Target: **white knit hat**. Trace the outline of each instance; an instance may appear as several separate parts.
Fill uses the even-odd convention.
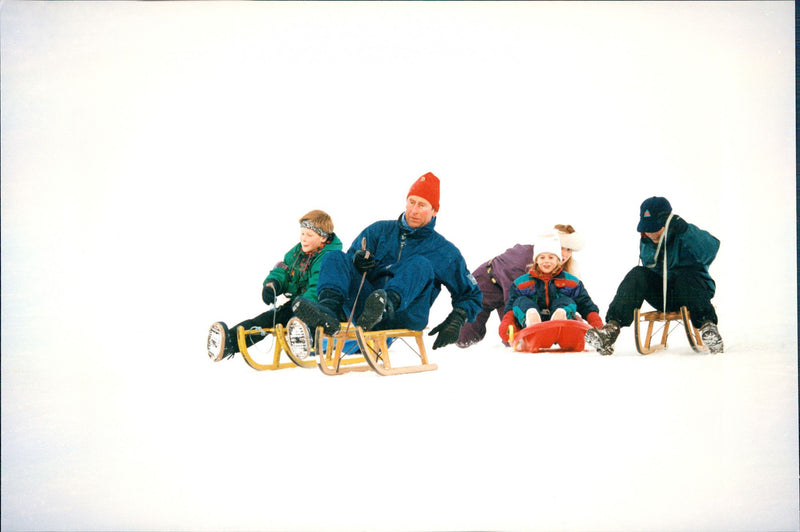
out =
[[[562,247],[575,251],[580,251],[584,246],[584,238],[570,225],[556,225],[555,228],[558,232],[558,234]]]
[[[559,236],[558,232],[554,230],[554,231],[537,236],[534,240],[534,254],[533,258],[535,263],[537,256],[543,253],[551,253],[557,257],[560,263],[561,259],[561,249],[562,245]]]

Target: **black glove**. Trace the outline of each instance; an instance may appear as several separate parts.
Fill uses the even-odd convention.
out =
[[[355,252],[353,259],[354,266],[359,273],[363,273],[370,270],[375,267],[376,262],[374,256],[367,251],[362,249]]]
[[[429,336],[439,333],[433,345],[433,349],[440,348],[455,342],[458,339],[461,327],[466,323],[467,314],[462,308],[454,308],[453,310],[444,321],[429,332]]]
[[[277,291],[273,283],[268,283],[263,286],[262,291],[262,299],[264,303],[268,305],[274,303],[277,295]]]

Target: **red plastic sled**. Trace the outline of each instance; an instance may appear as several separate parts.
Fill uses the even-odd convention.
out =
[[[591,327],[587,322],[575,320],[553,320],[539,323],[528,327],[516,333],[510,342],[515,351],[530,352],[537,352],[541,350],[578,352],[584,350],[584,340],[585,334]],[[558,344],[559,348],[552,348],[553,344]]]

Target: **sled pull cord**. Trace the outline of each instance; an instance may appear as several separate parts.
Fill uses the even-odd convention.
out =
[[[667,280],[667,247],[666,243],[669,225],[673,215],[671,212],[666,221],[664,231],[659,242],[659,247],[663,245],[663,269],[662,292],[662,311],[666,316]]]
[[[348,320],[345,331],[345,337],[347,334],[352,324],[354,312],[365,280],[366,275],[367,271],[364,271],[353,303]],[[362,249],[366,251],[365,258],[369,258],[369,252],[366,248],[366,237],[362,237],[361,245]],[[336,371],[338,374],[341,361],[341,357],[337,362]]]
[[[352,306],[345,331],[346,335],[351,326],[353,318],[353,314],[357,304],[361,290],[365,281],[366,273],[366,271],[362,273],[362,277]],[[362,249],[366,251],[365,258],[369,258],[369,252],[366,248],[366,237],[362,237],[361,245]]]
[[[277,293],[274,284],[268,283],[273,293],[273,301],[272,305],[273,315],[273,325],[272,323],[273,332],[276,328],[277,308]]]

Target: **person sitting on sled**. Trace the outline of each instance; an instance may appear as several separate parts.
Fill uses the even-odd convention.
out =
[[[517,244],[501,254],[482,264],[472,272],[482,293],[483,299],[482,308],[473,322],[465,324],[461,330],[457,344],[461,349],[482,341],[486,333],[486,323],[494,311],[502,321],[511,287],[515,279],[528,271],[534,252],[534,246],[530,244]],[[561,246],[562,270],[580,278],[579,270],[572,253],[583,249],[584,239],[571,225],[558,224],[553,227],[558,233]]]
[[[509,327],[514,331],[549,320],[575,319],[576,311],[594,327],[603,327],[598,308],[592,300],[581,281],[574,275],[562,270],[561,243],[556,232],[540,236],[534,243],[535,258],[528,272],[514,280],[499,329],[500,336],[504,343],[509,343]]]
[[[318,288],[319,303],[299,297],[294,305],[295,314],[313,330],[322,325],[327,335],[334,335],[348,316],[356,316],[355,324],[365,330],[409,329],[422,330],[427,326],[431,307],[444,285],[450,293],[453,309],[442,323],[432,329],[428,335],[438,334],[433,349],[455,342],[464,323],[475,318],[481,306],[481,293],[458,248],[434,230],[439,207],[440,181],[433,173],[427,173],[415,181],[407,195],[405,212],[396,220],[378,221],[365,228],[357,237],[348,251],[329,253],[323,261]]]
[[[656,309],[675,312],[685,305],[689,311],[692,324],[700,331],[702,340],[711,353],[722,353],[723,343],[717,327],[717,316],[711,301],[715,292],[715,283],[707,270],[717,254],[720,243],[716,237],[675,215],[667,198],[654,196],[645,200],[640,206],[640,215],[637,231],[641,232],[640,245],[640,264],[629,271],[619,286],[606,315],[606,326],[588,330],[584,340],[603,355],[611,355],[621,327],[632,325],[635,311],[646,301]]]
[[[244,321],[229,329],[224,322],[216,322],[211,326],[208,336],[208,349],[209,357],[216,361],[232,356],[239,351],[236,333],[239,326],[249,329],[254,327],[261,328],[273,328],[277,324],[286,325],[292,315],[292,304],[297,297],[303,297],[311,301],[317,301],[317,286],[323,257],[330,252],[342,250],[342,243],[334,231],[333,221],[328,214],[320,210],[313,210],[300,218],[300,241],[286,253],[283,259],[269,273],[263,283],[261,296],[264,303],[273,307],[253,318]],[[289,298],[288,302],[277,307],[277,296],[282,294]],[[256,343],[265,337],[251,334],[247,336],[248,342]]]

